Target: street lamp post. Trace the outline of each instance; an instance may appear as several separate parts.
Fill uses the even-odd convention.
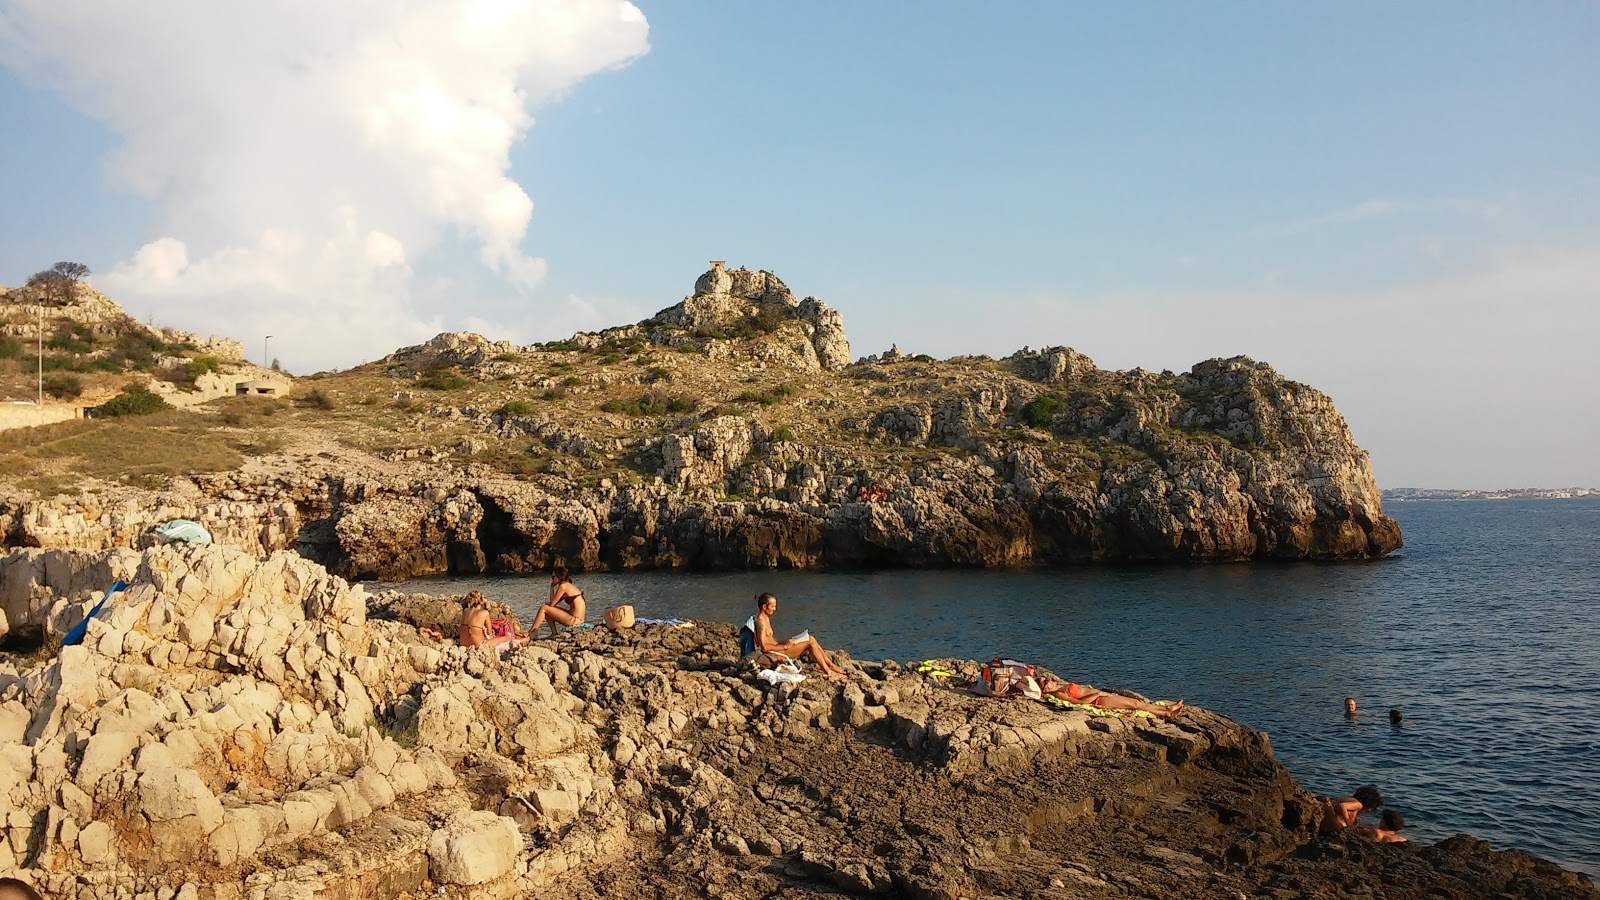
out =
[[[263,343],[264,354],[263,361],[263,368],[270,369],[270,355],[268,351],[271,335],[265,335]]]
[[[43,418],[43,407],[42,400],[43,396],[42,381],[42,364],[43,304],[43,298],[38,299],[38,327],[37,331],[38,349],[38,368],[37,372],[38,396],[37,404],[41,425]]]

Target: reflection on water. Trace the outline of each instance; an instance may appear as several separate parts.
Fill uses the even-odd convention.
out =
[[[1600,790],[1593,781],[1600,763],[1600,612],[1600,501],[1570,500],[1390,504],[1409,544],[1397,559],[1351,564],[1268,564],[1182,567],[674,575],[593,574],[578,576],[596,620],[605,607],[631,602],[641,617],[677,616],[739,623],[754,611],[753,594],[769,590],[780,596],[779,633],[810,628],[827,647],[841,646],[857,658],[987,657],[1009,655],[1040,662],[1071,678],[1206,706],[1270,733],[1279,758],[1311,789],[1332,794],[1372,781],[1406,816],[1413,839],[1433,840],[1466,830],[1501,846],[1520,846],[1600,876]],[[478,586],[527,613],[548,595],[547,579],[432,579],[404,586],[443,594]],[[1345,696],[1356,696],[1363,712],[1353,723],[1342,717]],[[1404,727],[1392,728],[1386,718],[1390,707],[1404,710]]]

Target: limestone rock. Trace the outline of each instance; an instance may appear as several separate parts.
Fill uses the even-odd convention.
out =
[[[512,871],[522,847],[522,839],[514,820],[485,811],[465,811],[452,817],[429,838],[427,849],[431,876],[435,881],[445,884],[476,885],[492,881]]]

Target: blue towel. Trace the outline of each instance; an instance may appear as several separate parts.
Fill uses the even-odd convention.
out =
[[[97,614],[113,594],[119,591],[125,590],[128,586],[124,580],[118,580],[108,588],[100,601],[89,612],[82,621],[69,630],[62,639],[62,646],[75,645],[81,643],[86,635],[89,620]]]
[[[754,615],[741,627],[739,634],[739,648],[741,657],[750,655],[756,652],[756,639],[754,621]]]

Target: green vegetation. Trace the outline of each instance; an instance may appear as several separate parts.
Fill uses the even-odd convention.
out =
[[[312,390],[295,398],[295,403],[300,406],[327,411],[333,410],[336,405],[332,397],[319,387]]]
[[[797,393],[796,388],[786,382],[760,392],[745,391],[734,398],[737,402],[752,403],[757,403],[763,406],[771,406]]]
[[[674,414],[684,414],[693,412],[699,404],[699,399],[680,395],[673,396],[655,392],[647,392],[632,400],[616,399],[609,400],[600,406],[600,411],[638,416],[660,416]]]
[[[1061,411],[1062,403],[1061,398],[1046,394],[1038,397],[1028,403],[1021,409],[1020,414],[1023,421],[1032,427],[1041,428],[1048,428],[1057,413]]]
[[[0,337],[0,359],[16,359],[21,357],[24,352],[24,347],[23,343],[20,339],[8,336]]]
[[[914,362],[929,363],[936,362],[936,359],[931,355],[923,353],[919,353],[908,357],[909,360]]]
[[[139,383],[128,383],[120,394],[93,409],[93,416],[98,417],[114,417],[147,415],[172,408],[161,397]]]
[[[219,372],[220,364],[217,358],[213,356],[200,356],[190,360],[184,365],[188,380],[192,383],[204,374]]]
[[[533,405],[526,400],[516,399],[502,404],[496,411],[496,415],[507,417],[525,416],[531,414],[534,410]]]
[[[541,350],[550,351],[560,351],[564,352],[577,351],[582,351],[584,348],[577,341],[570,340],[555,341],[543,343],[538,345]]]
[[[57,399],[72,399],[81,395],[83,390],[82,380],[74,375],[53,375],[43,381],[43,389],[46,394]]]
[[[87,324],[62,322],[57,328],[55,332],[44,344],[48,348],[76,354],[84,354],[94,350],[94,338],[92,330]]]
[[[417,386],[433,390],[446,391],[463,389],[473,382],[461,374],[455,366],[445,365],[438,365],[427,370],[416,382]]]
[[[772,429],[769,440],[773,443],[782,443],[793,442],[795,438],[793,431],[786,425],[780,425]]]

